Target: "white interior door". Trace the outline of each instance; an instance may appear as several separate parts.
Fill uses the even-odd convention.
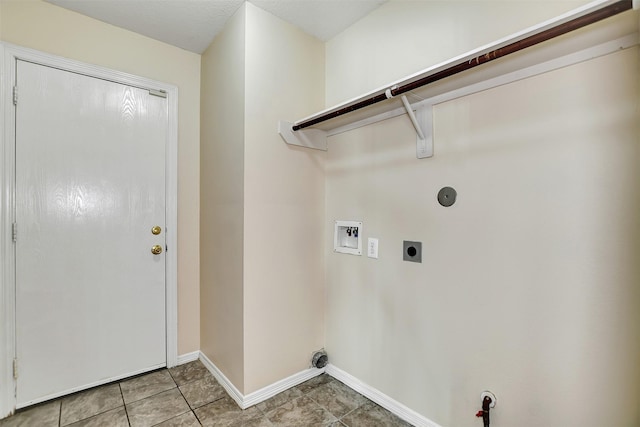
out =
[[[17,61],[17,82],[19,97],[16,113],[16,348],[18,363],[17,406],[21,407],[118,378],[166,365],[165,276],[165,150],[167,126],[167,100],[141,89],[23,61]],[[151,250],[156,244],[164,251],[156,256]],[[160,235],[151,233],[154,226],[161,227]]]

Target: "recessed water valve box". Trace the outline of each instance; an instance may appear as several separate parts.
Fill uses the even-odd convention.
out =
[[[358,221],[335,221],[334,238],[334,252],[351,254],[356,255],[362,255],[362,222]]]
[[[415,241],[403,241],[403,260],[406,261],[420,263],[422,262],[422,243]]]

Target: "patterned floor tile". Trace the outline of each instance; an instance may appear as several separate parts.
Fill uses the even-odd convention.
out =
[[[120,385],[125,403],[126,404],[137,401],[176,387],[176,384],[167,369],[140,376],[121,382]]]
[[[367,403],[369,400],[338,381],[333,381],[315,388],[306,395],[326,409],[338,418],[340,418],[357,408]]]
[[[152,426],[171,419],[190,411],[189,406],[178,389],[176,388],[155,395],[126,405],[130,423],[132,427],[145,427]]]
[[[100,414],[69,425],[69,427],[103,427],[107,426],[112,427],[130,427],[125,409],[122,407],[105,412]]]
[[[368,402],[345,416],[340,421],[348,427],[411,427],[411,425],[373,402]]]
[[[274,426],[291,427],[298,427],[303,426],[308,427],[323,426],[327,426],[337,421],[336,417],[315,402],[307,396],[303,396],[288,402],[273,410],[266,414],[268,419]]]
[[[155,427],[198,427],[202,425],[199,422],[193,412],[188,412],[179,416],[156,425]]]
[[[190,382],[179,387],[182,393],[192,409],[202,406],[227,396],[226,391],[209,372],[206,372],[204,378],[199,380]]]
[[[239,407],[234,400],[227,396],[214,402],[199,408],[194,411],[203,426],[227,427],[246,426],[251,425],[256,427],[261,426],[269,426],[269,424],[264,424],[264,417],[261,411],[256,406],[243,410]]]
[[[252,419],[247,421],[243,421],[239,423],[236,424],[232,424],[232,427],[273,427],[273,424],[265,417],[267,416],[263,416],[261,417]]]
[[[55,401],[41,404],[22,410],[10,417],[0,420],[0,426],[3,427],[33,426],[44,427],[59,427],[60,404],[60,400]]]
[[[295,387],[298,389],[304,394],[305,394],[322,385],[335,381],[332,377],[326,374],[322,374],[315,377]]]
[[[262,412],[266,413],[280,406],[285,403],[295,399],[302,396],[303,394],[298,388],[294,387],[278,394],[267,400],[260,403],[256,405]]]
[[[94,388],[70,395],[61,399],[61,414],[60,425],[65,426],[107,411],[124,406],[122,395],[118,384],[110,384],[103,386]]]
[[[71,427],[196,427],[201,426],[242,427],[411,427],[408,423],[362,396],[331,376],[323,374],[279,394],[253,407],[242,410],[201,363],[197,361],[168,370],[162,370],[113,384],[74,394],[67,397],[20,411],[15,415],[0,421],[0,427],[56,427],[60,426]]]
[[[210,373],[205,366],[198,360],[184,364],[168,369],[171,375],[178,386],[186,384],[193,381],[200,380],[205,376]]]

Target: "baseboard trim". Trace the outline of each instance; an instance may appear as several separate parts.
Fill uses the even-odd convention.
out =
[[[200,355],[200,351],[196,351],[192,352],[180,355],[177,358],[177,365],[181,365],[184,364],[198,360]]]
[[[199,358],[203,364],[223,387],[240,408],[246,409],[264,401],[286,390],[324,373],[325,369],[310,368],[283,379],[247,395],[243,395],[209,358],[201,352],[199,352]]]
[[[245,409],[244,402],[244,396],[222,372],[217,367],[204,353],[200,352],[199,359],[203,364],[211,373],[227,392],[232,399],[237,403],[240,408]]]
[[[406,421],[417,427],[441,427],[441,426],[393,399],[376,389],[361,381],[355,377],[348,373],[329,363],[326,368],[326,373],[331,376],[340,381],[349,387]]]
[[[349,387],[416,427],[441,427],[441,426],[358,379],[350,374],[331,364],[323,369],[312,368],[304,370],[244,396],[235,386],[203,352],[194,352],[179,356],[178,360],[179,364],[199,359],[223,387],[240,408],[246,409],[264,401],[284,391],[326,372],[329,375],[342,382]]]
[[[244,405],[243,410],[266,400],[286,390],[320,375],[326,371],[323,369],[309,368],[272,384],[249,394],[244,397]]]

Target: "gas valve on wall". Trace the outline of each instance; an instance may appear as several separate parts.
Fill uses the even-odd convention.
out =
[[[484,391],[481,395],[482,403],[482,409],[476,413],[476,417],[483,419],[483,423],[484,427],[490,427],[490,417],[489,413],[491,408],[495,407],[497,400],[495,396],[492,392],[488,391]]]

